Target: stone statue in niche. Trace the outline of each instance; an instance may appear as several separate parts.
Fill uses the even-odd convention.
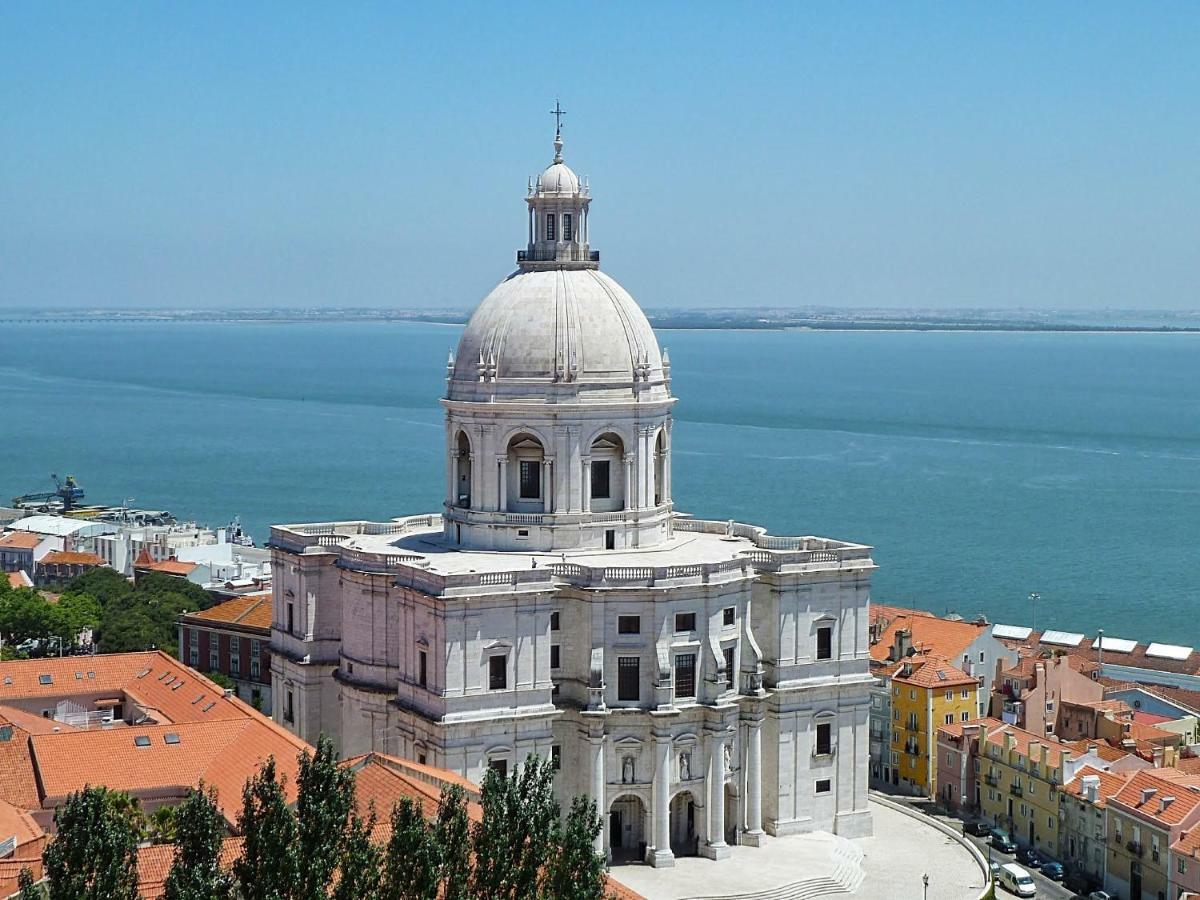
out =
[[[679,775],[680,781],[687,781],[691,779],[690,764],[690,752],[686,751],[682,751],[679,755]]]
[[[731,771],[732,747],[730,743],[725,743],[723,750],[724,758],[724,768],[726,772]]]
[[[622,759],[622,783],[634,783],[634,757],[631,755],[625,755]]]

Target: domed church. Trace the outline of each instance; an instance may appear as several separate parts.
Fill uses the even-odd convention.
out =
[[[616,862],[641,860],[667,867],[681,854],[725,858],[732,843],[759,845],[762,835],[824,830],[854,838],[871,833],[868,805],[868,611],[871,547],[817,537],[778,537],[750,524],[696,519],[676,509],[672,494],[672,396],[669,358],[633,297],[600,269],[599,253],[591,247],[589,185],[565,164],[561,131],[556,132],[553,162],[528,186],[528,238],[512,272],[479,303],[447,363],[445,409],[445,498],[440,512],[391,519],[273,526],[272,700],[275,719],[311,743],[327,732],[345,757],[375,750],[450,769],[478,783],[489,766],[507,773],[533,752],[553,761],[560,800],[591,794],[605,819],[600,848]]]

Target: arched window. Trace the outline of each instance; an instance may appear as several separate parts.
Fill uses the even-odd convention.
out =
[[[471,468],[471,451],[469,439],[465,433],[460,431],[457,438],[455,451],[457,472],[455,488],[455,504],[462,508],[469,508],[471,504],[472,473]]]

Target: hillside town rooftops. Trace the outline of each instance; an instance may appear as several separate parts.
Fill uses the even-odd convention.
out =
[[[1031,753],[1031,749],[1036,751],[1038,747],[1044,747],[1051,752],[1064,752],[1074,755],[1076,750],[1068,744],[1060,742],[1050,737],[1041,736],[1009,724],[1003,723],[998,728],[988,728],[986,743],[1003,748],[1006,744],[1007,738],[1011,735],[1014,749],[1019,753],[1028,757]]]
[[[1063,785],[1062,789],[1066,794],[1083,799],[1087,799],[1084,779],[1090,776],[1094,778],[1097,789],[1095,800],[1088,801],[1102,809],[1107,803],[1108,799],[1118,793],[1126,784],[1132,776],[1128,774],[1118,774],[1109,770],[1087,765],[1080,768],[1076,773],[1075,777]]]

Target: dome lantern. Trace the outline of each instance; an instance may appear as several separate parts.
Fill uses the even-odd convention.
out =
[[[526,200],[528,207],[528,237],[526,249],[517,253],[517,264],[524,270],[566,267],[577,268],[598,268],[599,253],[590,249],[588,241],[588,210],[590,199],[588,187],[564,161],[561,116],[565,114],[556,104],[555,114],[557,120],[552,163],[535,179],[531,178]]]

